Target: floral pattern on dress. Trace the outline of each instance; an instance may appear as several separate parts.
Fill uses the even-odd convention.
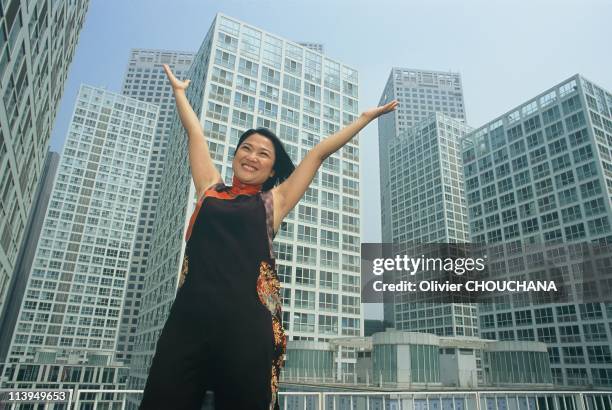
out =
[[[185,254],[183,260],[181,271],[180,273],[179,280],[178,288],[181,288],[184,283],[185,280],[188,273],[188,264],[189,266],[188,260],[188,256],[189,255]]]
[[[270,406],[271,410],[278,408],[277,398],[280,370],[284,365],[286,349],[286,338],[285,331],[281,323],[282,317],[282,305],[280,295],[280,283],[277,275],[273,267],[267,261],[261,261],[259,269],[259,275],[257,281],[257,291],[260,302],[272,313],[272,328],[274,339],[274,352],[271,371],[271,382],[272,400]]]

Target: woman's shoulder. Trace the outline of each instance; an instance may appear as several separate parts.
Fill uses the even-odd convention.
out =
[[[202,201],[206,196],[210,195],[210,193],[215,192],[219,192],[224,190],[228,188],[224,181],[220,180],[219,180],[205,189],[198,199],[198,202]]]

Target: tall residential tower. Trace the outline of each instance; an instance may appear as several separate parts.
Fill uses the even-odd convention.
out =
[[[164,50],[132,49],[122,87],[122,94],[160,106],[159,117],[155,132],[147,177],[131,263],[129,270],[128,287],[122,317],[117,349],[117,359],[129,364],[133,347],[139,309],[143,292],[146,264],[149,255],[153,229],[160,189],[168,142],[171,137],[171,121],[176,112],[172,88],[161,65],[168,64],[177,78],[184,78],[193,58],[193,53]]]
[[[399,230],[403,232],[409,229],[401,215],[411,211],[403,208],[408,203],[400,201],[402,205],[396,207],[393,212],[391,182],[392,172],[390,162],[390,145],[396,138],[410,130],[431,115],[437,113],[441,113],[459,121],[465,122],[465,111],[460,73],[400,68],[394,67],[391,72],[384,89],[379,104],[384,104],[395,99],[400,103],[397,111],[378,118],[379,152],[381,215],[382,243],[391,243],[399,239],[394,236],[393,232]],[[396,316],[394,303],[385,293],[384,310],[384,320],[395,325]],[[418,128],[411,132],[415,135],[420,133]],[[454,139],[460,135],[456,133],[450,136]],[[411,185],[419,182],[412,180]],[[399,164],[404,167],[409,164]],[[414,150],[413,155],[418,154]]]
[[[191,80],[187,95],[203,126],[212,158],[227,184],[231,184],[233,151],[240,135],[248,128],[265,126],[280,136],[295,164],[320,140],[358,118],[358,76],[356,70],[305,47],[224,15],[217,14],[187,75]],[[359,141],[357,137],[327,159],[302,200],[288,216],[274,243],[278,272],[282,283],[283,323],[291,340],[325,341],[334,336],[363,334],[360,292]],[[133,355],[130,387],[143,388],[159,335],[174,299],[184,253],[186,228],[195,206],[195,193],[187,160],[187,137],[177,116],[172,126],[154,229],[145,278],[145,286]],[[348,351],[341,366],[347,371],[354,370],[355,355]]]
[[[493,246],[500,244],[515,256],[496,266],[506,279],[517,274],[525,278],[533,279],[545,273],[546,261],[554,261],[555,272],[562,272],[564,282],[580,277],[583,269],[591,271],[599,266],[607,266],[608,274],[610,265],[600,265],[595,254],[587,256],[576,254],[569,245],[576,243],[590,243],[612,245],[612,94],[579,75],[575,75],[473,131],[463,141],[462,149],[468,209],[472,241]],[[539,341],[547,343],[554,382],[566,385],[586,384],[612,387],[612,303],[586,303],[575,293],[568,303],[528,303],[518,298],[503,295],[493,304],[481,304],[480,315],[481,337],[500,340]]]
[[[129,266],[145,184],[152,143],[159,110],[157,106],[98,88],[82,85],[79,91],[45,217],[43,226],[9,352],[8,362],[31,362],[41,360],[50,363],[76,359],[78,363],[92,362],[110,364],[114,359],[120,317],[125,295]]]
[[[4,103],[0,105],[0,186],[2,190],[0,197],[0,316],[4,310],[5,300],[28,218],[47,152],[52,128],[63,91],[69,65],[72,60],[89,1],[47,0],[30,1],[22,0],[8,0],[0,2],[0,94]]]

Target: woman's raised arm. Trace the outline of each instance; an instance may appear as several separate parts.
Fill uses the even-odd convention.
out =
[[[221,176],[214,164],[210,155],[207,142],[198,118],[188,100],[185,91],[191,80],[180,81],[174,75],[167,64],[163,64],[163,68],[172,86],[178,113],[182,123],[188,135],[188,150],[192,176],[198,198],[200,198],[204,191],[212,185],[223,180]]]
[[[295,206],[304,194],[322,163],[325,159],[343,146],[349,141],[362,129],[373,120],[384,114],[395,110],[399,103],[395,100],[384,105],[363,112],[354,122],[315,145],[305,156],[300,163],[288,178],[279,185],[272,189],[274,201],[274,228],[277,229],[284,218]]]

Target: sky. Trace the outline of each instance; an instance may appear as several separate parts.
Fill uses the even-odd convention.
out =
[[[185,1],[181,0],[91,0],[90,5],[68,76],[50,144],[50,149],[61,153],[79,85],[83,83],[119,92],[131,48],[140,48],[197,51],[216,13],[220,12],[286,39],[323,43],[327,56],[358,70],[360,111],[376,106],[392,67],[399,67],[459,72],[462,77],[467,123],[476,128],[578,72],[607,90],[612,90],[612,0],[420,0],[298,0],[273,1],[265,0]],[[360,133],[361,169],[362,242],[377,242],[381,241],[380,218],[377,125],[373,122]],[[382,318],[382,309],[379,305],[365,304],[365,318]]]

